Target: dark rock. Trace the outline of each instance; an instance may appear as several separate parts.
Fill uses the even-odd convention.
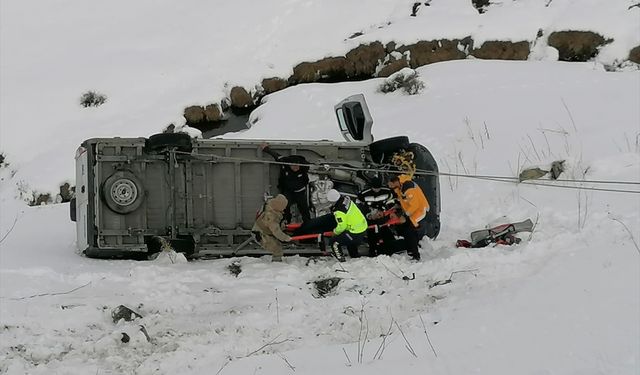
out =
[[[45,204],[51,203],[52,199],[51,198],[51,194],[47,193],[43,193],[39,194],[35,194],[35,195],[34,199],[30,202],[29,203],[30,206],[39,206]]]
[[[289,85],[288,84],[287,80],[281,78],[275,77],[272,78],[262,79],[262,88],[264,89],[264,93],[266,94],[270,94],[274,92],[279,91],[287,87]]]
[[[219,104],[210,104],[205,107],[201,106],[192,106],[185,108],[184,112],[184,116],[186,120],[186,124],[193,127],[205,126],[214,124],[217,122],[224,120],[224,114],[220,108]]]
[[[483,43],[481,47],[472,51],[471,55],[478,58],[483,59],[512,60],[525,60],[529,57],[530,49],[529,42],[525,41],[516,42],[504,41],[488,41]]]
[[[217,104],[209,104],[211,105],[207,105],[204,109],[205,120],[208,122],[214,122],[223,120],[223,113],[220,108],[221,107]]]
[[[121,335],[122,335],[121,340],[121,342],[126,343],[128,343],[130,340],[130,336],[126,333],[122,332]]]
[[[385,55],[385,50],[381,42],[375,42],[368,45],[361,45],[353,49],[346,54],[345,72],[348,78],[368,78],[373,77],[379,61],[383,59]]]
[[[474,40],[469,36],[467,36],[459,41],[458,47],[460,50],[461,46],[465,54],[469,54],[469,50],[470,52],[474,47]]]
[[[114,323],[117,323],[120,319],[124,319],[126,321],[131,321],[138,318],[142,318],[142,316],[124,305],[120,305],[114,309],[111,314]]]
[[[240,262],[233,262],[227,266],[228,269],[230,273],[236,277],[242,272]]]
[[[175,131],[175,125],[172,123],[171,122],[163,131],[163,133],[174,133]]]
[[[345,71],[346,61],[346,57],[330,57],[314,62],[304,62],[294,67],[293,74],[290,78],[290,82],[295,83],[326,82],[338,82],[346,79],[346,75]]]
[[[486,10],[486,9],[490,4],[490,0],[472,0],[472,2],[473,6],[477,9],[480,14],[483,14]]]
[[[253,100],[251,96],[243,87],[236,86],[232,88],[230,93],[231,107],[242,108],[249,107],[253,105]]]
[[[315,288],[317,292],[319,297],[325,297],[335,289],[338,285],[342,278],[334,277],[325,279],[317,280],[313,282]]]
[[[528,180],[538,179],[546,175],[549,172],[536,167],[532,168],[529,168],[522,171],[519,175],[519,182],[522,182]]]
[[[62,200],[62,203],[69,202],[73,197],[75,189],[75,187],[71,187],[69,183],[65,183],[59,187],[59,193]]]
[[[640,64],[640,46],[637,46],[632,49],[629,54],[629,60],[635,63]]]
[[[185,117],[186,123],[188,125],[197,125],[205,122],[206,115],[202,106],[192,106],[185,108],[183,116]]]
[[[550,34],[548,40],[548,45],[556,48],[559,52],[559,60],[563,61],[584,62],[593,59],[597,54],[600,47],[612,42],[612,39],[604,39],[604,37],[596,33],[588,31],[558,31]]]
[[[390,42],[385,45],[385,52],[388,54],[395,51],[396,49],[396,43],[394,42]]]
[[[360,36],[364,35],[364,33],[359,31],[360,32],[356,32],[349,36],[348,39],[353,39]]]
[[[412,11],[410,15],[410,16],[414,17],[418,15],[417,14],[421,4],[420,2],[414,2],[412,6]]]
[[[554,180],[557,180],[561,174],[565,170],[564,166],[565,160],[559,160],[561,161],[556,161],[552,162],[550,172],[550,178]]]
[[[399,47],[396,51],[403,53],[409,50],[410,54],[410,67],[414,69],[421,66],[437,62],[461,59],[466,58],[466,54],[457,47],[463,41],[459,40],[436,40],[434,41],[421,41],[415,44]]]
[[[402,58],[403,59],[396,60],[389,62],[379,71],[377,76],[380,77],[387,77],[406,67],[410,66],[409,65],[408,61],[406,59]]]

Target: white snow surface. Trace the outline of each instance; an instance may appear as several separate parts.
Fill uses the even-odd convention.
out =
[[[411,263],[406,255],[349,260],[340,267],[334,260],[287,257],[283,264],[272,264],[269,257],[190,261],[168,257],[146,262],[88,259],[75,251],[75,224],[68,220],[68,204],[28,207],[16,197],[18,188],[51,191],[73,175],[75,148],[86,138],[104,136],[146,136],[179,119],[183,106],[219,100],[225,83],[251,85],[268,76],[287,76],[295,63],[347,51],[362,40],[403,41],[472,34],[474,38],[530,40],[540,27],[558,30],[583,27],[615,38],[606,58],[623,59],[621,50],[640,43],[640,10],[629,1],[504,1],[480,16],[466,0],[434,0],[410,18],[411,1],[180,2],[154,1],[89,3],[73,0],[51,2],[10,0],[0,2],[0,152],[5,152],[10,165],[0,169],[0,374],[422,374],[636,374],[640,372],[640,202],[639,194],[572,189],[576,186],[638,191],[638,185],[558,181],[553,187],[441,176],[442,230],[437,240],[423,243],[422,262]],[[553,160],[567,160],[563,179],[640,182],[640,72],[605,72],[600,61],[578,64],[543,61],[513,62],[467,60],[429,65],[417,70],[426,87],[418,96],[377,92],[382,79],[355,83],[299,85],[271,95],[251,116],[252,129],[225,138],[340,140],[332,105],[350,94],[364,93],[375,121],[373,131],[376,139],[404,134],[429,148],[444,173],[513,176],[526,166],[548,167]],[[455,249],[454,242],[493,221],[518,221],[529,218],[537,222],[535,232],[518,245],[470,249]],[[110,99],[103,107],[82,109],[76,101],[89,88],[106,93]],[[144,316],[132,322],[112,322],[111,311],[122,303]],[[312,282],[329,277],[343,278],[334,292],[320,299]],[[236,261],[243,271],[235,278],[227,267]],[[360,38],[347,39],[355,31],[365,32]],[[151,341],[139,330],[143,325]]]

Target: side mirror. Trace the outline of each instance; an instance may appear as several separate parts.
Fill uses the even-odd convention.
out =
[[[359,141],[367,143],[371,143],[373,139],[371,132],[371,128],[373,124],[373,120],[367,105],[363,94],[358,94],[349,97],[337,104],[334,108],[337,118],[339,127],[342,134],[345,139],[350,142]]]

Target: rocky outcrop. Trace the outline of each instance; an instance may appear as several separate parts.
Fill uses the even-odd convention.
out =
[[[204,113],[206,122],[212,122],[219,121],[223,119],[223,114],[218,104],[211,104],[204,107]]]
[[[410,52],[410,58],[409,63],[411,68],[416,68],[425,65],[437,62],[462,59],[468,57],[464,51],[471,45],[471,38],[467,38],[464,40],[457,40],[459,39],[449,40],[421,41],[415,44],[400,47],[396,50],[401,53]]]
[[[628,59],[633,62],[639,64],[640,64],[640,46],[636,46],[638,47],[635,47],[630,51]]]
[[[265,94],[267,95],[285,88],[288,86],[287,80],[276,77],[271,78],[263,79],[261,85],[263,89]]]
[[[204,107],[202,106],[192,106],[185,108],[183,116],[185,116],[186,124],[190,126],[195,126],[195,127],[213,123],[223,120],[223,114],[218,104],[211,104]]]
[[[197,125],[201,123],[205,122],[205,118],[204,109],[202,106],[191,106],[184,109],[183,115],[186,121],[186,124],[190,126]]]
[[[293,74],[288,81],[294,83],[325,82],[333,82],[349,80],[357,80],[370,78],[374,75],[379,62],[384,58],[386,54],[384,46],[379,42],[375,42],[367,45],[361,45],[351,50],[343,57],[329,57],[313,62],[304,62],[294,67]]]
[[[293,75],[289,78],[289,82],[296,84],[302,83],[319,82],[334,82],[341,81],[346,79],[345,67],[346,67],[346,57],[329,57],[313,62],[304,62],[293,68]]]
[[[548,40],[548,45],[556,48],[559,52],[559,60],[563,61],[582,62],[588,61],[594,58],[597,54],[600,47],[613,41],[610,39],[606,39],[602,36],[596,33],[588,31],[573,31],[561,31],[550,33]]]
[[[293,74],[287,78],[274,77],[262,79],[261,88],[252,92],[238,86],[232,88],[229,97],[222,100],[221,104],[211,104],[205,107],[193,106],[184,109],[184,116],[187,121],[187,125],[206,126],[219,124],[226,119],[225,112],[229,110],[236,114],[247,114],[253,109],[263,96],[279,91],[291,85],[316,82],[335,82],[361,80],[377,77],[388,77],[406,67],[415,68],[437,62],[462,59],[472,56],[481,59],[514,60],[526,60],[530,53],[530,41],[486,41],[476,49],[470,36],[462,39],[421,41],[411,45],[399,45],[395,42],[362,44],[352,49],[343,56],[329,56],[316,61],[303,62],[293,67]],[[554,31],[548,38],[548,44],[558,49],[560,61],[587,61],[595,57],[601,47],[613,41],[596,33],[585,31],[570,31]],[[640,64],[640,45],[629,52],[629,60]],[[481,13],[491,2],[484,0],[472,0],[473,4]],[[544,34],[542,28],[537,35],[541,39]]]
[[[400,58],[402,59],[393,60],[385,64],[380,70],[377,75],[379,77],[388,77],[406,67],[409,67],[409,62],[404,58]]]
[[[345,69],[345,74],[348,79],[356,79],[360,78],[365,79],[371,78],[375,73],[377,65],[386,55],[385,49],[381,42],[375,42],[368,45],[361,45],[353,49],[346,54]]]
[[[231,107],[238,108],[245,108],[253,106],[253,97],[242,87],[236,86],[231,89],[230,95]]]
[[[529,42],[525,41],[516,42],[504,41],[488,41],[483,43],[481,47],[472,51],[471,55],[477,58],[484,59],[516,60],[525,60],[528,58],[530,51],[530,47]]]

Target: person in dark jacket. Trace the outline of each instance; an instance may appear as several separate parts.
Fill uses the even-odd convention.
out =
[[[384,212],[394,207],[396,202],[394,191],[387,187],[383,187],[382,179],[377,176],[370,180],[369,184],[370,188],[365,189],[358,194],[358,203],[366,217],[369,224],[373,224],[380,225],[385,223],[388,218],[384,216]],[[374,257],[381,254],[391,255],[394,251],[395,237],[390,227],[386,226],[371,228],[367,229],[367,240],[369,248],[369,256]]]
[[[284,213],[284,218],[286,222],[291,222],[291,205],[295,203],[302,217],[303,222],[307,222],[310,218],[310,211],[308,199],[308,186],[309,182],[308,171],[308,162],[302,155],[295,155],[283,156],[271,149],[266,142],[259,146],[261,150],[269,154],[277,161],[283,163],[291,163],[289,164],[280,164],[280,173],[278,181],[278,188],[282,194],[286,197],[289,202]]]

